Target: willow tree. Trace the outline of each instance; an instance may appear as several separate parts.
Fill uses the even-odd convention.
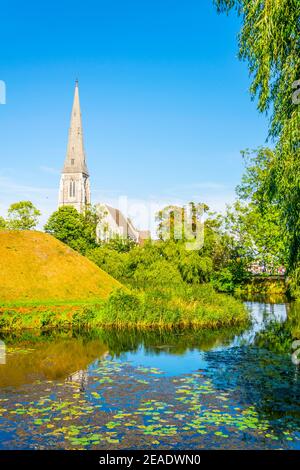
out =
[[[257,99],[259,112],[268,114],[270,119],[268,138],[274,141],[274,151],[266,150],[267,156],[264,169],[265,177],[258,180],[254,186],[254,195],[261,194],[267,195],[270,202],[276,206],[280,212],[283,232],[287,241],[289,253],[289,267],[296,277],[300,270],[300,89],[300,0],[213,0],[219,12],[228,12],[234,8],[242,20],[242,27],[239,36],[239,57],[248,63],[249,70],[252,80],[250,91],[251,97]]]

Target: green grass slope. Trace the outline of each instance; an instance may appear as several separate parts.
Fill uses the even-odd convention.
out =
[[[32,231],[2,231],[0,235],[0,303],[39,302],[70,302],[94,300],[107,298],[114,288],[121,287],[121,284],[93,263],[53,237],[45,233]]]

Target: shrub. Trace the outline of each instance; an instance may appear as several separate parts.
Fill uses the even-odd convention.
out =
[[[158,260],[148,266],[139,265],[135,271],[134,276],[133,276],[137,286],[142,287],[153,286],[157,285],[164,286],[168,286],[172,285],[175,286],[182,283],[182,279],[180,274],[177,268],[171,263],[165,260]]]
[[[141,297],[138,294],[127,292],[122,289],[116,289],[110,296],[107,302],[105,313],[105,319],[108,323],[112,323],[118,326],[118,324],[124,324],[128,323],[135,322],[142,318],[142,314],[143,306]]]
[[[122,279],[127,273],[127,268],[126,264],[128,256],[126,252],[119,252],[107,246],[99,247],[91,250],[87,253],[87,257],[92,261],[99,267],[115,278],[118,279]]]
[[[224,268],[220,271],[215,273],[212,277],[212,284],[218,291],[223,292],[233,292],[234,290],[235,285],[232,272],[228,268]]]
[[[57,316],[53,311],[44,311],[41,315],[41,327],[44,328],[53,327],[55,323],[55,320]]]
[[[86,327],[91,326],[96,317],[96,312],[94,308],[92,307],[85,307],[76,311],[75,311],[72,317],[72,326],[75,328]]]
[[[183,280],[188,283],[201,283],[209,281],[211,274],[213,270],[213,264],[212,259],[206,256],[202,256],[196,251],[186,251],[183,252],[179,261],[179,269],[181,273]]]

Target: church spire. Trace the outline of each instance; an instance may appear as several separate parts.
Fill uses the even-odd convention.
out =
[[[84,148],[83,135],[82,123],[80,105],[79,94],[78,81],[76,78],[75,86],[75,90],[69,133],[67,151],[63,172],[68,173],[81,172],[88,176],[88,172]]]
[[[59,199],[59,206],[69,205],[74,207],[81,213],[91,201],[90,194],[90,186],[88,169],[87,168],[84,148],[82,124],[80,106],[78,84],[78,80],[76,80],[74,97],[68,141],[66,158],[62,172],[60,184]]]

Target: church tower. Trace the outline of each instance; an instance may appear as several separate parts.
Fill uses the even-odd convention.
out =
[[[69,205],[74,207],[80,212],[82,212],[86,205],[90,204],[91,200],[90,193],[90,186],[89,175],[86,162],[83,139],[83,135],[78,86],[78,81],[76,81],[75,88],[75,92],[71,118],[68,141],[67,152],[65,161],[61,176],[59,195],[59,206]]]

